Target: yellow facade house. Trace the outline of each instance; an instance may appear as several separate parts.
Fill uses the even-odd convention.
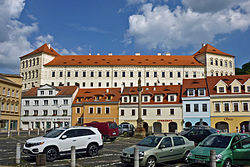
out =
[[[85,123],[94,122],[94,121],[98,122],[102,122],[113,121],[119,124],[119,110],[120,88],[96,88],[94,89],[80,89],[77,95],[76,96],[72,106],[72,126],[78,125],[82,125]]]
[[[249,132],[250,130],[249,124],[250,118],[250,75],[237,75],[235,76],[231,76],[209,77],[208,76],[207,81],[210,93],[211,117],[211,126],[221,130],[231,132],[231,133],[238,132]]]
[[[22,77],[18,75],[8,74],[4,74],[0,73],[0,123],[0,130],[1,132],[13,130],[15,131],[19,130],[20,118],[21,95],[22,93]]]

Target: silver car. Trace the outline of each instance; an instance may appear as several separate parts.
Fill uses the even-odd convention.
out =
[[[157,162],[158,163],[181,159],[186,160],[187,158],[188,153],[195,147],[193,141],[190,141],[186,138],[182,136],[174,134],[165,134],[161,135],[155,135],[149,136],[140,141],[138,144],[124,149],[120,157],[122,162],[125,163],[130,164],[134,163],[134,148],[137,147],[139,148],[139,156],[140,166],[153,167],[155,167]]]

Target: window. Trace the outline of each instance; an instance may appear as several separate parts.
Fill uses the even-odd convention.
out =
[[[174,115],[174,109],[170,109],[170,115]]]
[[[133,77],[133,72],[130,72],[130,77]]]
[[[43,110],[43,115],[46,116],[48,115],[48,110]]]
[[[163,139],[160,145],[161,149],[162,148],[172,147],[172,142],[170,137],[167,137]]]
[[[247,86],[247,92],[250,92],[250,86]]]
[[[70,77],[70,71],[67,72],[67,77]]]
[[[8,89],[7,95],[10,96],[10,89]]]
[[[239,103],[235,102],[234,104],[233,102],[234,112],[238,112],[239,110]]]
[[[85,77],[86,77],[86,71],[83,71],[82,76]]]
[[[75,71],[75,77],[78,77],[78,71]]]
[[[188,72],[185,72],[185,78],[188,78]]]
[[[48,104],[48,100],[44,100],[44,106],[47,106]]]
[[[211,57],[210,61],[210,65],[213,65],[213,59]]]
[[[67,116],[67,110],[63,110],[63,116]]]
[[[141,77],[141,72],[138,72],[138,77]]]
[[[95,72],[91,71],[90,76],[93,77],[94,77],[94,73]]]
[[[114,77],[118,77],[118,72],[116,70],[114,73]]]
[[[249,110],[248,103],[247,102],[243,102],[243,110],[244,112],[248,112]]]
[[[109,82],[106,82],[106,87],[109,87]]]
[[[149,72],[146,72],[146,77],[149,77]]]
[[[90,87],[93,87],[93,82],[91,82],[90,85]]]
[[[232,68],[232,63],[233,62],[229,61],[229,67]]]
[[[149,83],[147,81],[146,86],[149,86]]]
[[[147,114],[147,109],[143,109],[143,116],[146,116]]]
[[[70,82],[67,82],[67,86],[70,86]]]
[[[49,91],[49,95],[52,95],[53,93],[53,91]]]
[[[38,116],[38,110],[34,110],[34,114],[32,115],[37,116]]]
[[[130,87],[133,87],[133,82],[131,82],[130,85]]]
[[[81,112],[81,108],[77,107],[76,109],[76,113],[79,114]]]
[[[191,108],[190,110],[190,104],[186,104],[186,112],[190,112]]]
[[[154,72],[154,77],[157,77],[157,72]]]
[[[229,112],[229,103],[224,103],[224,112]]]
[[[207,104],[202,104],[202,110],[203,112],[207,112]]]
[[[234,94],[235,93],[239,92],[239,88],[240,87],[237,86],[233,87]]]
[[[114,87],[117,87],[117,82],[114,82]]]
[[[199,89],[199,95],[201,96],[205,96],[205,89],[201,88],[203,89]]]
[[[52,77],[55,77],[55,72],[53,71],[52,73]]]
[[[124,72],[122,72],[122,77],[126,77],[126,73]]]
[[[135,109],[132,109],[132,116],[135,116]]]
[[[29,106],[29,100],[25,100],[25,106]]]
[[[101,107],[97,107],[97,114],[101,114]]]
[[[194,104],[194,112],[199,112],[199,104]]]
[[[157,111],[156,115],[161,115],[161,109],[157,109]]]
[[[98,87],[101,87],[101,82],[99,82],[98,85]]]
[[[214,74],[215,73],[211,72],[211,76],[214,76]]]
[[[185,142],[183,138],[181,137],[173,137],[174,146],[183,145],[185,144]]]
[[[133,102],[137,102],[137,97],[135,95],[133,98]]]
[[[161,96],[157,95],[156,98],[156,102],[160,102],[161,100]]]
[[[215,65],[218,66],[218,60],[216,58],[215,63]]]
[[[219,103],[215,103],[215,112],[220,112],[220,104]]]
[[[61,77],[63,77],[63,72],[60,72],[59,75]]]
[[[225,67],[229,66],[228,65],[226,60],[225,63]]]
[[[144,96],[143,100],[144,102],[148,102],[148,96]]]
[[[219,74],[220,73],[216,72],[216,76],[219,76]]]
[[[110,107],[105,107],[105,112],[106,114],[110,114]]]
[[[177,72],[177,77],[180,78],[181,76],[181,72]]]
[[[128,97],[124,97],[123,100],[123,102],[128,102]]]
[[[89,114],[93,114],[94,112],[94,108],[93,107],[89,107]]]
[[[64,99],[63,102],[64,105],[68,105],[68,100],[66,99]]]
[[[108,70],[106,73],[106,77],[110,77],[110,72]]]
[[[174,99],[175,96],[174,95],[170,95],[170,101],[175,101],[175,97]]]
[[[82,87],[85,87],[86,85],[86,83],[84,81],[82,84]]]
[[[162,72],[162,78],[166,77],[165,76],[165,72]]]
[[[219,87],[219,93],[224,93],[224,87]]]
[[[194,96],[194,89],[188,89],[188,96]]]
[[[173,78],[173,72],[170,72],[170,78]]]
[[[193,78],[196,78],[197,75],[196,72],[193,72]]]
[[[24,116],[28,116],[29,114],[29,110],[25,110]]]
[[[220,60],[220,66],[223,66],[223,62],[224,61]]]
[[[123,109],[119,110],[121,111],[120,114],[122,116],[124,116],[124,110]]]
[[[102,77],[102,72],[100,70],[98,73],[98,77]]]

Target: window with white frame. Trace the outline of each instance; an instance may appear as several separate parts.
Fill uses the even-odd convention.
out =
[[[248,112],[249,110],[249,103],[247,102],[243,102],[242,104],[243,106],[243,110],[244,112]]]
[[[106,114],[110,114],[110,107],[105,107],[105,112]]]
[[[58,100],[53,100],[53,105],[58,105]]]
[[[56,116],[57,114],[57,110],[53,110],[53,116]]]
[[[247,86],[247,90],[246,88],[247,92],[250,92],[250,86]]]
[[[159,115],[157,116],[161,115],[161,109],[157,109],[156,115]]]
[[[37,106],[39,105],[39,100],[34,100],[34,105]]]
[[[215,112],[220,112],[220,103],[215,103]]]
[[[174,109],[170,109],[170,115],[175,115]]]
[[[233,108],[234,110],[232,111],[237,112],[239,111],[239,102],[233,102]]]
[[[18,99],[19,92],[20,91],[16,91],[16,96]]]
[[[94,112],[94,108],[93,107],[89,107],[89,114],[93,114]]]
[[[18,112],[18,104],[16,104],[15,108],[15,112]]]
[[[123,97],[123,102],[127,103],[128,101],[128,97]]]
[[[194,104],[194,112],[199,112],[199,104]]]
[[[49,95],[52,95],[53,93],[53,91],[51,89],[49,92]]]
[[[47,106],[48,104],[48,100],[44,100],[44,106]]]
[[[195,95],[194,90],[195,89],[188,89],[188,96],[194,96]]]
[[[43,115],[46,116],[48,115],[48,110],[43,110]]]
[[[29,106],[29,100],[25,100],[25,106]]]
[[[211,58],[210,61],[210,65],[213,65],[213,58]]]
[[[40,95],[44,95],[44,91],[40,91]]]
[[[199,89],[198,90],[199,96],[205,96],[205,88],[201,88]]]
[[[67,110],[63,110],[63,116],[67,116]]]
[[[224,87],[219,87],[219,93],[224,93],[225,91]]]
[[[25,110],[24,112],[24,116],[29,116],[29,110]]]
[[[148,102],[148,96],[144,96],[143,98],[143,102]]]
[[[186,112],[190,112],[191,111],[190,104],[186,104]]]
[[[133,102],[137,102],[137,97],[135,96],[133,96],[132,99]]]
[[[239,87],[238,86],[234,86],[233,88],[233,92],[236,93],[240,92],[239,91]]]
[[[33,115],[36,116],[38,116],[38,110],[34,110],[34,111]]]
[[[188,78],[188,72],[185,72],[185,78]]]
[[[147,109],[143,109],[143,116],[146,116],[147,114]]]
[[[63,102],[64,105],[68,105],[68,100],[66,99],[64,99]]]
[[[120,111],[120,115],[123,116],[124,116],[124,110],[122,108]]]
[[[132,116],[135,116],[135,109],[132,109]]]
[[[230,103],[226,102],[224,104],[224,112],[229,112],[230,111],[229,104]]]
[[[169,95],[169,101],[173,102],[174,100],[175,102],[175,96],[173,95]]]
[[[202,104],[202,110],[203,112],[207,112],[207,104]]]
[[[97,107],[97,114],[101,114],[102,107],[101,109],[101,107]]]

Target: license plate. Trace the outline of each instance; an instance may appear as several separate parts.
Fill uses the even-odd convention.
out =
[[[111,133],[114,135],[116,135],[116,132]]]
[[[198,163],[205,164],[205,161],[203,160],[195,160],[195,163]]]

